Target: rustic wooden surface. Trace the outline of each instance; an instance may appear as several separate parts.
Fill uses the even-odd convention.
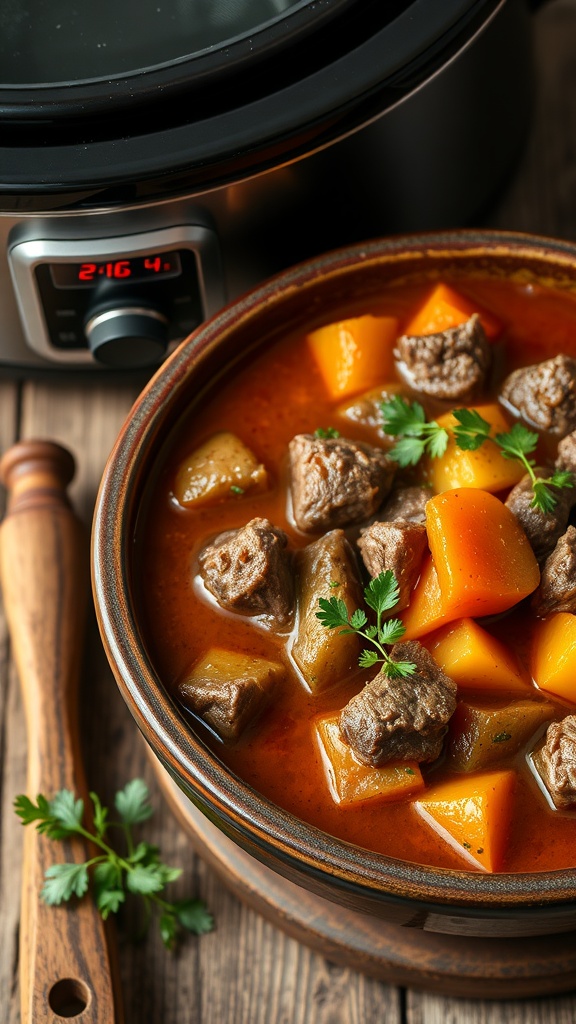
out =
[[[201,894],[215,915],[216,931],[200,939],[190,938],[176,955],[166,953],[154,931],[138,945],[130,938],[138,923],[127,913],[118,924],[120,968],[127,1024],[505,1024],[569,1024],[576,1019],[576,977],[573,996],[505,1002],[455,999],[386,985],[329,963],[282,933],[226,892],[216,876],[191,852],[189,840],[165,805],[134,725],[117,692],[101,648],[94,620],[90,615],[82,681],[82,738],[89,785],[107,799],[129,779],[140,774],[149,782],[157,810],[146,835],[160,845],[166,861],[184,867],[183,877],[174,885],[177,895]],[[495,206],[484,216],[483,225],[576,239],[576,0],[552,0],[535,15],[539,80],[537,104],[531,134],[519,164]],[[49,437],[70,447],[79,465],[70,493],[81,518],[88,524],[104,462],[136,392],[136,387],[69,383],[11,382],[0,377],[0,451],[20,437]],[[11,657],[4,615],[0,611],[0,1024],[19,1024],[18,966],[18,933],[23,830],[12,812],[13,797],[25,789],[25,723],[19,687]],[[0,515],[5,497],[0,494]]]

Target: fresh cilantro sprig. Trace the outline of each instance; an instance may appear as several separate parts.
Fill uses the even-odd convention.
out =
[[[533,494],[531,505],[545,514],[552,512],[558,502],[554,491],[575,486],[572,472],[557,470],[548,477],[537,476],[537,462],[529,456],[537,449],[538,435],[518,422],[508,431],[491,436],[492,426],[476,410],[463,408],[451,411],[456,423],[453,429],[454,440],[461,450],[475,451],[488,441],[496,445],[504,458],[519,461],[530,477]],[[418,402],[410,403],[396,395],[393,400],[382,404],[385,431],[401,438],[388,454],[402,466],[415,465],[426,449],[432,457],[442,456],[447,447],[440,433],[446,433],[434,420],[426,424],[423,410]],[[426,440],[419,453],[415,445],[415,428]]]
[[[146,841],[134,841],[133,827],[147,821],[153,813],[146,784],[140,779],[134,779],[116,794],[114,802],[120,820],[109,821],[109,809],[103,806],[97,794],[90,793],[93,808],[93,832],[84,826],[84,801],[69,790],[60,790],[50,801],[42,794],[38,795],[36,804],[25,795],[17,796],[14,803],[15,811],[25,825],[34,824],[37,830],[51,839],[58,840],[80,836],[90,841],[100,852],[84,863],[57,863],[47,869],[41,895],[45,904],[54,905],[85,896],[92,882],[93,897],[103,918],[107,919],[110,913],[117,913],[129,892],[143,898],[148,917],[154,909],[158,912],[161,936],[165,946],[172,950],[182,929],[198,934],[210,931],[214,921],[201,900],[187,899],[170,902],[160,896],[166,885],[181,876],[181,869],[170,867],[161,861],[159,849]],[[125,849],[121,854],[109,844],[107,833],[113,826],[123,833]]]
[[[319,439],[336,439],[340,437],[340,432],[335,428],[330,426],[326,428],[319,427],[314,431],[314,436]]]
[[[315,614],[324,627],[331,629],[339,628],[340,635],[355,634],[371,643],[375,649],[364,649],[359,658],[359,667],[368,668],[378,663],[382,663],[384,672],[393,677],[413,675],[416,667],[413,663],[393,660],[384,646],[398,642],[405,633],[405,627],[399,619],[388,619],[382,623],[384,613],[393,609],[398,602],[399,592],[397,581],[392,570],[386,570],[370,581],[364,591],[365,602],[376,614],[376,624],[369,624],[366,612],[362,609],[357,609],[350,615],[345,602],[337,597],[319,599],[320,610]]]
[[[448,432],[435,421],[427,421],[424,409],[418,402],[408,403],[402,396],[396,395],[382,403],[383,425],[386,433],[400,438],[388,454],[395,461],[403,468],[416,464],[426,452],[433,457],[440,457],[445,453],[449,437]]]

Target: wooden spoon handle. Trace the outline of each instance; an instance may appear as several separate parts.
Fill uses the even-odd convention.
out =
[[[26,710],[28,745],[27,793],[34,799],[41,792],[50,798],[61,788],[71,789],[88,804],[88,794],[80,755],[77,713],[77,692],[89,587],[87,538],[68,501],[65,490],[74,473],[74,459],[66,449],[47,441],[28,441],[15,444],[0,461],[0,478],[9,491],[8,510],[0,529],[0,572],[5,608]],[[36,1024],[81,1016],[82,1024],[112,1024],[123,1019],[105,924],[90,897],[73,904],[49,907],[39,899],[46,869],[55,862],[72,861],[82,863],[95,853],[82,839],[56,843],[29,826],[25,829],[20,944],[21,1002],[22,1024]]]

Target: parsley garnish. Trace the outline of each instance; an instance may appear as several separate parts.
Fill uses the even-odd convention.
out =
[[[320,611],[315,614],[324,627],[332,629],[339,628],[341,635],[354,633],[373,644],[376,650],[363,650],[359,658],[359,666],[366,669],[378,663],[383,663],[383,671],[392,677],[407,676],[414,673],[416,666],[410,662],[399,662],[392,660],[384,645],[390,645],[399,641],[405,632],[405,627],[399,619],[392,619],[382,622],[382,615],[393,608],[398,603],[399,591],[398,584],[392,570],[386,570],[370,581],[364,591],[365,602],[376,614],[376,624],[368,625],[368,619],[364,610],[358,608],[350,616],[345,601],[334,596],[329,599],[319,598]]]
[[[56,905],[75,897],[82,898],[88,890],[91,881],[95,902],[104,920],[112,913],[117,913],[128,892],[142,896],[148,915],[154,908],[160,913],[159,926],[164,946],[174,948],[179,930],[184,929],[200,935],[213,929],[213,920],[202,901],[191,899],[168,902],[159,895],[166,885],[181,876],[181,869],[169,867],[161,861],[158,848],[144,841],[134,843],[132,827],[149,819],[153,813],[146,784],[140,779],[134,779],[116,794],[114,804],[120,820],[108,821],[109,812],[94,792],[90,794],[93,807],[93,833],[83,825],[84,802],[68,790],[61,790],[50,800],[40,793],[35,804],[25,795],[17,796],[14,803],[16,813],[25,825],[36,822],[36,830],[55,840],[81,835],[102,851],[85,863],[59,863],[47,868],[41,897],[46,904]],[[110,846],[107,839],[107,830],[112,827],[122,829],[126,850],[121,854]]]
[[[241,487],[237,485],[231,485],[230,488],[231,492],[240,495],[244,493],[244,488]]]
[[[340,432],[336,428],[330,427],[324,428],[320,427],[315,430],[314,437],[321,439],[329,439],[336,438],[340,437]]]
[[[452,414],[458,423],[453,429],[454,440],[461,450],[475,451],[488,441],[496,445],[504,458],[520,461],[530,478],[533,494],[531,506],[546,514],[552,512],[558,502],[554,490],[574,487],[574,475],[567,471],[557,470],[548,478],[536,476],[536,461],[529,457],[536,449],[539,435],[519,423],[514,424],[510,431],[490,436],[491,426],[476,410],[462,408],[453,410]],[[398,395],[391,400],[382,404],[385,431],[401,438],[388,454],[403,467],[416,464],[426,451],[433,458],[444,455],[449,434],[434,421],[426,422],[424,410],[418,402],[409,403]]]
[[[426,452],[433,457],[441,457],[446,449],[449,437],[448,432],[435,421],[428,422],[423,408],[418,402],[409,403],[398,394],[389,400],[382,403],[383,425],[386,433],[401,438],[387,454],[403,468],[416,464]]]

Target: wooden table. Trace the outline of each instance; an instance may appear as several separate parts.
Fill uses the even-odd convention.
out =
[[[127,1024],[410,1024],[499,1024],[522,1021],[526,1024],[568,1024],[576,1019],[576,976],[573,996],[505,1002],[455,999],[388,985],[333,965],[272,926],[226,891],[218,877],[192,852],[189,837],[177,823],[162,796],[134,724],[117,691],[103,653],[93,615],[89,623],[82,687],[83,743],[90,786],[108,800],[130,777],[143,776],[150,786],[156,811],[146,834],[160,845],[166,862],[184,867],[183,877],[175,884],[176,895],[197,894],[207,901],[216,918],[216,931],[199,939],[191,937],[176,955],[165,952],[155,931],[138,945],[129,937],[136,924],[127,911],[118,928],[120,968]],[[523,156],[497,205],[483,218],[483,225],[576,239],[576,0],[554,0],[535,15],[539,90],[533,125]],[[77,458],[78,471],[70,492],[77,509],[88,525],[105,459],[136,392],[136,387],[70,383],[13,382],[0,378],[0,449],[5,450],[17,437],[50,437],[69,446]],[[25,789],[25,731],[19,687],[11,660],[4,617],[0,617],[0,1024],[18,1024],[18,924],[22,828],[12,812],[13,798]]]

